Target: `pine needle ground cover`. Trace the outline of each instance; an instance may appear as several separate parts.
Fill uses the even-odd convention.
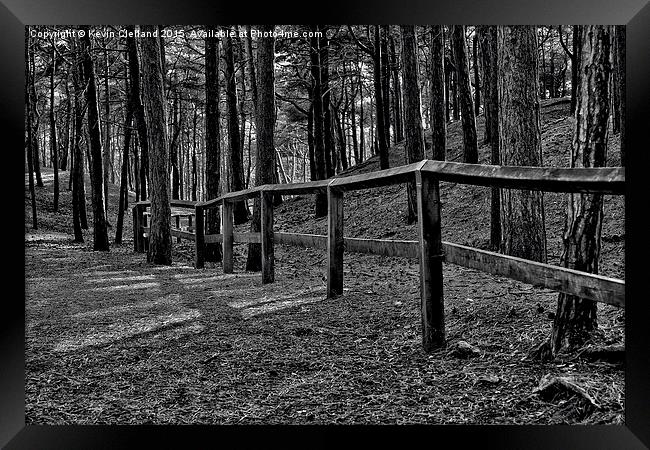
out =
[[[61,212],[52,213],[52,176],[44,169],[45,188],[38,188],[39,231],[30,228],[29,190],[25,190],[26,423],[31,424],[333,424],[442,424],[608,424],[624,422],[624,366],[613,362],[585,358],[583,354],[565,354],[551,363],[530,359],[529,352],[549,336],[558,293],[448,264],[443,267],[448,348],[427,355],[421,349],[418,261],[345,253],[343,297],[325,300],[326,254],[321,250],[276,246],[276,283],[262,286],[259,273],[245,273],[246,246],[235,245],[235,274],[224,275],[219,264],[207,263],[204,270],[193,269],[193,243],[175,244],[172,267],[149,265],[144,255],[132,253],[131,214],[125,215],[125,243],[106,252],[92,252],[92,229],[85,232],[86,244],[73,244],[69,193],[62,187]],[[367,238],[416,239],[416,226],[406,224],[406,191],[401,185],[345,195],[345,236]],[[487,249],[489,237],[489,188],[441,183],[443,240]],[[601,266],[603,275],[624,278],[624,198],[606,197],[603,224]],[[565,102],[543,108],[544,165],[567,166],[573,122]],[[314,219],[312,197],[286,199],[275,213],[277,231],[325,234],[327,219]],[[548,193],[544,196],[549,263],[559,263],[566,206],[565,195]],[[599,304],[599,329],[593,344],[624,344],[624,310]],[[448,160],[461,159],[462,133],[458,122],[449,125]],[[109,218],[115,224],[118,187],[110,185]],[[347,171],[351,174],[378,169],[377,157]],[[391,166],[404,164],[403,148],[391,148]],[[482,163],[487,163],[488,147],[478,148]],[[471,345],[472,352],[457,352],[460,342]],[[478,118],[478,136],[483,136],[483,117]],[[617,135],[613,135],[609,146],[618,148]],[[61,186],[67,186],[67,172],[62,173]]]

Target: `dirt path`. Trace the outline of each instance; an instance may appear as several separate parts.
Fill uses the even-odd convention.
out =
[[[245,248],[236,246],[236,274],[224,275],[218,265],[197,271],[186,261],[167,267],[147,265],[143,254],[133,254],[130,242],[107,253],[90,252],[61,233],[26,235],[26,415],[28,423],[509,423],[616,422],[622,420],[622,369],[607,365],[562,360],[546,365],[524,359],[529,348],[546,336],[545,315],[552,309],[556,296],[510,280],[497,279],[451,265],[445,266],[447,330],[450,343],[462,339],[478,346],[482,355],[465,361],[443,351],[426,356],[421,350],[419,329],[417,261],[407,259],[352,255],[346,259],[346,294],[340,299],[326,300],[322,251],[278,247],[276,283],[262,287],[258,274],[242,272]],[[577,374],[605,406],[596,411],[571,402],[547,403],[530,395],[542,375],[548,373]],[[602,314],[601,327],[612,337],[623,330],[615,310]],[[184,244],[176,247],[176,261],[190,248]]]
[[[105,253],[92,252],[92,231],[85,231],[86,244],[72,244],[70,193],[62,188],[59,214],[52,211],[52,176],[43,169],[44,188],[37,189],[40,231],[31,231],[28,190],[25,196],[26,421],[30,424],[255,423],[507,423],[511,424],[622,423],[624,410],[624,368],[567,356],[546,364],[526,359],[529,351],[549,336],[558,294],[448,264],[444,265],[446,332],[450,346],[462,339],[481,350],[478,356],[463,360],[443,350],[427,355],[421,350],[418,261],[345,253],[343,297],[325,300],[325,253],[318,250],[276,246],[276,282],[262,287],[259,274],[244,273],[245,246],[235,245],[235,274],[224,276],[220,266],[209,263],[204,271],[192,268],[193,249],[189,242],[174,246],[172,267],[147,265],[144,255],[132,253],[130,213],[125,218],[125,243]],[[414,240],[416,227],[404,223],[405,191],[399,185],[345,196],[345,236]],[[441,188],[444,240],[486,249],[489,233],[489,189],[445,183]],[[601,274],[624,277],[624,199],[606,196]],[[546,163],[556,167],[566,165],[572,125],[564,104],[544,109],[543,138]],[[325,234],[327,220],[312,218],[312,198],[286,200],[276,211],[276,231]],[[531,393],[545,374],[574,376],[600,405],[596,409],[573,397],[544,400]],[[556,264],[559,259],[566,198],[559,194],[545,195],[549,262]],[[624,310],[599,305],[597,343],[624,343]],[[462,143],[459,122],[448,127],[448,158],[458,160]],[[116,222],[117,186],[109,185],[109,221]],[[372,159],[349,173],[376,169],[377,161]],[[391,165],[403,164],[403,156],[398,148],[391,153]],[[61,173],[61,186],[67,186],[67,172]],[[490,152],[482,145],[481,156],[486,159]]]

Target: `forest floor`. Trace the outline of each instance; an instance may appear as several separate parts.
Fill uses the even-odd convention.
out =
[[[583,359],[579,354],[564,354],[551,363],[531,359],[528,352],[549,337],[558,293],[449,264],[444,265],[444,291],[448,348],[426,355],[421,348],[418,264],[417,260],[345,253],[345,294],[338,299],[325,299],[325,252],[277,245],[275,283],[262,286],[259,273],[244,272],[246,246],[235,245],[235,274],[224,275],[220,264],[208,263],[203,270],[193,269],[193,243],[174,244],[172,267],[148,265],[145,255],[133,253],[131,214],[125,215],[125,243],[106,252],[92,252],[92,230],[85,231],[85,244],[73,243],[68,172],[62,172],[60,212],[52,211],[52,171],[43,170],[45,187],[37,189],[39,229],[32,231],[29,192],[25,190],[26,423],[31,424],[333,424],[443,424],[616,424],[624,422],[624,368],[621,364]],[[345,194],[345,235],[352,237],[416,239],[416,227],[405,223],[406,194],[403,185]],[[441,183],[443,240],[487,249],[489,230],[489,188]],[[607,196],[602,234],[602,275],[624,278],[624,199]],[[573,125],[566,102],[543,109],[544,165],[567,166]],[[314,219],[312,197],[287,199],[275,212],[276,230],[325,234],[326,219]],[[549,263],[558,264],[566,201],[563,194],[545,194]],[[624,310],[600,304],[595,344],[624,344]],[[569,377],[584,388],[594,402],[568,392],[547,396],[534,392],[544,375]],[[460,161],[462,138],[459,122],[449,125],[448,159]],[[462,339],[479,351],[467,359],[448,350]],[[110,184],[109,219],[115,225],[119,187]],[[346,172],[350,174],[379,169],[376,157]],[[612,136],[609,165],[618,165],[618,136]],[[392,149],[391,166],[404,164],[403,147]],[[489,146],[480,146],[481,162],[488,162]],[[478,136],[483,137],[483,117],[478,118]]]

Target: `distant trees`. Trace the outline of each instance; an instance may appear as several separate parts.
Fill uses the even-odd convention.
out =
[[[172,243],[171,236],[171,217],[169,185],[169,152],[167,134],[166,107],[164,96],[164,78],[162,64],[160,42],[157,38],[141,38],[142,67],[143,77],[143,95],[145,116],[148,127],[148,141],[150,153],[150,163],[149,174],[151,181],[151,217],[149,247],[147,259],[155,264],[172,265],[171,254]],[[144,25],[140,28],[145,32],[153,33],[156,27]]]
[[[257,158],[256,175],[256,186],[273,183],[275,154],[274,134],[276,117],[275,108],[274,59],[275,40],[272,36],[259,41],[257,51],[257,65],[256,69],[258,102],[256,109],[256,137],[257,143],[256,154]],[[261,271],[261,244],[251,243],[248,247],[248,254],[246,266],[246,270],[253,271]],[[251,232],[260,232],[260,218],[261,210],[260,199],[256,198],[254,203],[253,218],[251,225]],[[262,25],[263,32],[270,32],[274,31],[274,25]]]
[[[490,165],[501,165],[501,160],[499,146],[499,102],[497,73],[498,69],[497,54],[497,26],[480,26],[478,28],[483,74],[483,95],[485,107],[485,139],[490,145]],[[500,189],[493,187],[491,191],[490,222],[490,245],[492,249],[498,249],[501,244],[501,215]]]
[[[149,151],[147,127],[140,86],[140,66],[137,46],[135,38],[131,35],[127,35],[126,41],[129,69],[129,73],[130,87],[133,92],[133,101],[134,115],[137,128],[140,151],[140,163],[138,167],[136,156],[133,173],[134,172],[136,191],[136,200],[145,201],[147,198],[148,174],[149,170]],[[134,32],[135,26],[127,26],[127,31]]]
[[[615,54],[614,75],[614,88],[617,95],[619,106],[619,121],[618,128],[620,131],[620,154],[621,166],[625,166],[626,116],[626,27],[623,25],[616,25],[614,36],[615,47],[611,50]]]
[[[206,168],[205,172],[206,180],[206,198],[211,199],[219,196],[221,151],[220,144],[219,111],[219,54],[218,37],[208,36],[205,40],[205,146]],[[206,212],[206,234],[219,234],[220,226],[219,208],[209,208]],[[206,244],[206,261],[220,261],[222,257],[220,245],[215,244]],[[206,31],[214,31],[208,27]]]
[[[405,145],[406,163],[413,163],[423,160],[425,154],[421,112],[420,95],[418,80],[418,62],[415,32],[415,25],[403,25],[400,27],[402,40],[402,59],[404,82],[404,94],[403,99],[405,119]],[[415,183],[411,181],[407,188],[408,207],[407,220],[409,224],[417,221],[417,203]]]
[[[228,120],[229,154],[231,181],[231,191],[238,191],[244,189],[244,180],[242,160],[242,152],[238,110],[237,91],[235,75],[235,65],[232,38],[229,33],[223,40],[225,67],[227,116]],[[239,201],[234,204],[234,224],[240,224],[245,223],[248,219],[248,211],[244,201]]]
[[[464,145],[463,160],[466,163],[478,163],[478,148],[476,130],[476,122],[471,90],[467,52],[467,45],[465,35],[465,27],[461,25],[454,25],[452,28],[452,42],[458,83],[459,103],[460,107],[463,131],[463,141]]]
[[[320,36],[316,33],[320,32],[319,26],[312,26],[311,29],[313,34],[310,40],[310,67],[311,83],[310,87],[311,103],[311,118],[310,131],[313,129],[312,137],[313,143],[315,178],[312,172],[312,180],[322,180],[328,178],[327,169],[327,158],[325,148],[325,134],[329,131],[325,125],[324,114],[322,71],[321,67],[322,63],[321,58],[322,54],[320,50],[321,42]],[[317,194],[315,197],[315,217],[323,217],[327,215],[327,197],[323,194]]]
[[[118,214],[115,239],[115,244],[122,244],[122,239],[124,216],[125,210],[128,205],[128,187],[129,165],[129,153],[131,144],[132,126],[134,119],[134,111],[136,103],[135,93],[131,83],[130,87],[127,83],[126,106],[126,116],[124,126],[124,143],[122,155],[122,167],[120,177],[120,182]],[[139,79],[134,81],[139,84]],[[128,51],[127,56],[128,59]]]
[[[32,222],[32,226],[35,231],[38,227],[36,200],[34,177],[34,148],[32,108],[32,100],[31,95],[33,83],[33,78],[30,66],[31,39],[29,32],[29,27],[25,27],[25,109],[26,141],[28,176],[29,189],[31,198]]]
[[[385,103],[387,100],[385,97],[385,91],[382,82],[382,77],[383,69],[382,61],[386,62],[388,59],[384,59],[382,53],[386,49],[382,49],[382,42],[380,26],[376,25],[374,28],[374,33],[373,44],[368,43],[364,44],[357,38],[352,27],[348,27],[351,34],[360,49],[369,55],[373,64],[373,77],[375,108],[376,130],[376,139],[380,162],[380,168],[385,169],[389,168],[388,146],[389,140],[389,125],[386,121]]]
[[[97,248],[109,248],[102,229],[108,228],[107,181],[121,183],[119,207],[115,240],[121,242],[129,193],[135,192],[135,200],[153,200],[153,174],[159,172],[162,157],[170,170],[166,176],[171,197],[205,200],[220,196],[223,190],[238,190],[265,183],[324,180],[375,155],[382,169],[389,167],[388,144],[404,139],[406,163],[429,157],[447,159],[447,127],[463,128],[462,161],[479,161],[475,117],[485,115],[485,142],[491,164],[542,165],[538,98],[566,96],[580,76],[582,26],[501,27],[499,37],[496,26],[312,26],[299,28],[313,32],[311,36],[274,41],[276,56],[273,75],[273,141],[259,127],[268,105],[261,107],[261,72],[269,61],[255,60],[267,38],[252,37],[252,31],[270,30],[256,26],[208,28],[213,34],[204,41],[190,40],[167,33],[157,40],[160,69],[140,67],[147,38],[26,39],[26,155],[33,201],[32,222],[37,227],[35,197],[39,187],[41,165],[57,175],[70,163],[75,235],[81,241],[86,219],[83,172],[91,176],[94,230]],[[492,189],[490,246],[514,254],[544,261],[543,197],[539,193]],[[611,34],[612,76],[610,89],[611,109],[620,111],[611,124],[621,132],[621,158],[624,162],[624,28]],[[219,209],[206,210],[206,233],[217,234],[221,226]],[[151,70],[159,74],[163,99],[147,98],[149,112],[145,114],[144,83],[155,98],[159,89],[151,84]],[[316,217],[327,215],[327,196],[317,194],[315,201]],[[235,209],[236,224],[251,218],[247,205],[240,201]],[[210,243],[206,258],[215,262],[220,260],[220,245]],[[416,218],[412,187],[407,190],[410,221]],[[431,152],[424,147],[424,128],[431,128]],[[247,36],[214,35],[215,31],[248,31]],[[249,267],[256,268],[255,245],[250,245]],[[164,27],[143,27],[141,31],[165,31]],[[446,123],[456,115],[461,124]],[[100,196],[105,207],[98,210]],[[148,129],[156,125],[158,135]]]
[[[56,213],[58,211],[59,199],[59,151],[57,141],[57,133],[55,115],[55,106],[54,102],[55,92],[55,78],[57,54],[56,53],[55,40],[53,37],[50,42],[51,46],[51,57],[50,80],[50,106],[49,110],[50,132],[50,143],[52,158],[52,164],[54,171],[54,185],[53,208]]]
[[[497,31],[498,55],[498,67],[497,72],[499,105],[498,114],[498,129],[500,158],[503,165],[526,166],[542,166],[540,107],[538,95],[537,44],[535,26],[498,26]],[[501,224],[502,228],[501,251],[507,254],[546,263],[546,243],[544,217],[543,194],[538,191],[501,189]]]
[[[446,160],[446,117],[445,106],[446,102],[445,93],[445,69],[444,46],[444,31],[442,26],[438,25],[433,25],[431,31],[431,119],[432,146],[433,154],[433,159],[440,160]]]
[[[72,181],[73,228],[75,237],[75,242],[84,242],[82,229],[87,229],[86,204],[85,195],[84,172],[84,157],[81,142],[83,123],[86,107],[86,103],[84,99],[85,78],[84,73],[84,56],[80,50],[76,50],[74,54],[73,66],[71,67],[74,92],[74,108],[72,154],[72,170],[70,174]],[[73,49],[78,49],[73,40]]]
[[[104,197],[102,157],[102,147],[96,84],[94,65],[91,53],[91,43],[89,35],[89,26],[84,26],[85,33],[81,40],[81,48],[83,56],[84,78],[87,103],[88,123],[92,169],[91,183],[92,187],[93,227],[93,250],[109,251],[109,243],[107,229],[107,220]]]
[[[612,73],[610,58],[611,40],[611,26],[585,26],[580,35],[581,39],[579,56],[581,72],[580,83],[577,88],[576,115],[573,143],[571,149],[571,167],[602,167],[606,165],[611,93],[609,80]],[[560,264],[564,267],[598,274],[599,268],[603,211],[603,194],[570,193],[567,207],[567,219],[564,235],[564,247],[561,257]],[[560,292],[550,342],[553,357],[564,347],[572,349],[583,345],[597,326],[597,306],[596,302]]]

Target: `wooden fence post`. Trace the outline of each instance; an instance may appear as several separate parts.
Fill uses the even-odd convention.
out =
[[[143,230],[141,236],[142,236],[142,240],[141,241],[143,245],[142,250],[143,252],[147,252],[148,254],[149,248],[149,238],[151,231],[150,229],[145,238],[145,233]],[[141,217],[141,221],[140,221],[143,227],[150,227],[150,221],[146,218],[150,216],[145,215],[144,212],[145,207],[143,205],[142,210]]]
[[[136,252],[141,253],[145,252],[145,242],[144,233],[142,228],[146,226],[144,215],[144,205],[136,204],[134,207],[134,248]]]
[[[223,272],[228,274],[233,272],[233,203],[226,200],[223,201],[222,216],[222,233],[223,237],[222,248]]]
[[[204,217],[204,209],[201,205],[196,205],[195,208],[196,221],[195,232],[195,268],[204,268],[205,256],[205,239],[204,224],[205,226]]]
[[[327,190],[328,196],[328,240],[327,242],[328,256],[327,298],[333,298],[343,294],[343,258],[344,248],[343,225],[343,192],[332,188],[328,186]]]
[[[193,217],[191,213],[190,213],[188,217],[188,232],[192,232],[192,221]]]
[[[139,209],[137,204],[135,204],[132,209],[133,219],[133,240],[134,252],[139,252],[139,240],[140,232],[139,234],[140,229],[138,209]]]
[[[176,218],[176,227],[180,232],[180,215],[177,215]],[[181,235],[177,236],[177,243],[180,243],[181,241],[181,237],[179,236]]]
[[[260,191],[261,213],[260,217],[261,221],[261,243],[262,283],[265,284],[274,282],[274,241],[273,226],[274,222],[273,217],[273,194],[268,192]]]
[[[422,343],[426,353],[444,345],[445,339],[442,258],[442,248],[440,215],[439,182],[431,176],[416,170],[417,202],[419,238],[421,301]]]

